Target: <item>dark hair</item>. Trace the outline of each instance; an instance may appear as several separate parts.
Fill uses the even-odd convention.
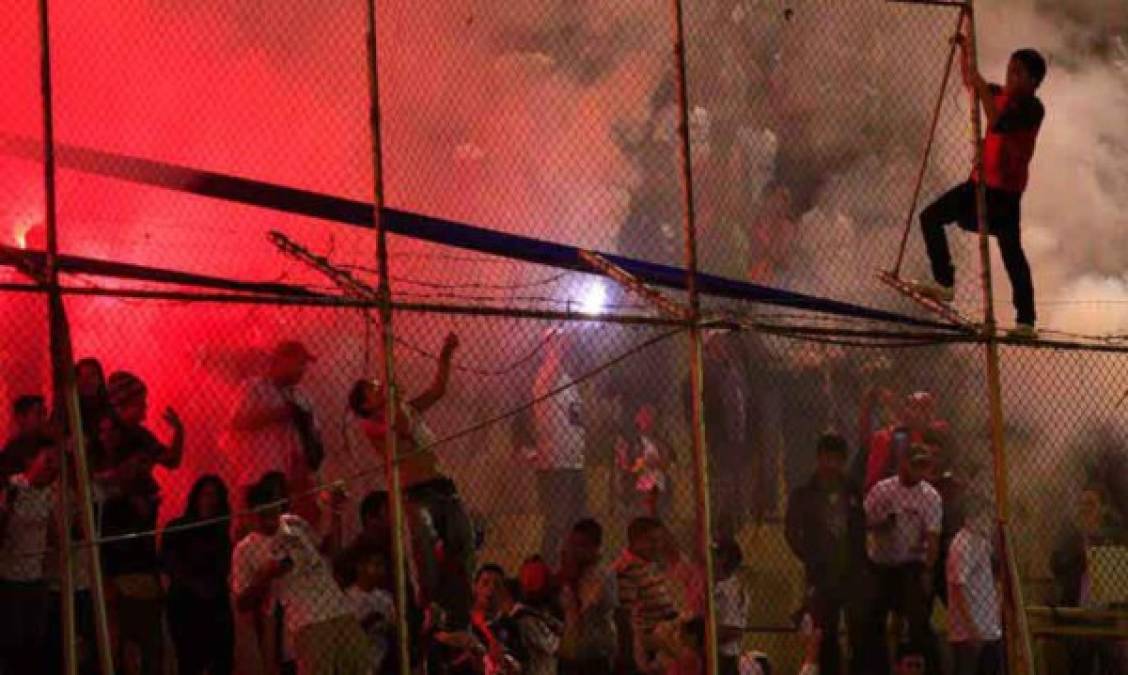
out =
[[[601,546],[603,541],[603,529],[599,522],[591,518],[587,518],[577,521],[572,528],[572,532],[588,538],[596,547]]]
[[[816,454],[829,453],[833,453],[845,456],[848,452],[848,446],[847,442],[841,435],[834,433],[824,433],[819,438],[817,442],[816,449]]]
[[[627,538],[629,543],[635,542],[640,538],[662,528],[662,524],[658,519],[647,516],[642,516],[634,519],[629,523],[627,530]]]
[[[22,416],[28,414],[33,408],[45,406],[45,400],[43,396],[39,395],[29,395],[20,395],[14,402],[12,409],[13,413],[18,416]]]
[[[504,569],[499,565],[495,563],[486,563],[479,568],[474,578],[474,582],[477,583],[483,575],[490,573],[496,574],[505,580],[506,577]]]
[[[699,653],[703,652],[706,640],[706,624],[703,617],[696,616],[684,621],[681,625],[681,630],[684,635],[690,638],[696,651]]]
[[[350,390],[348,397],[348,407],[356,416],[367,419],[368,415],[364,410],[365,399],[368,388],[374,386],[370,380],[358,379],[354,384]]]
[[[57,442],[49,435],[41,433],[35,433],[14,439],[0,455],[0,466],[7,466],[17,472],[26,470],[31,463],[45,449],[55,447]]]
[[[362,522],[370,516],[375,516],[379,511],[387,509],[389,502],[389,495],[387,491],[383,490],[373,490],[366,495],[359,506],[359,516]]]
[[[104,367],[98,359],[93,357],[85,357],[75,362],[75,372],[85,367],[92,367],[97,371],[103,390],[106,386],[106,379]]]
[[[285,500],[287,496],[286,479],[284,473],[275,471],[266,474],[256,483],[248,487],[246,498],[248,507],[253,509],[265,506],[275,502]]]
[[[339,584],[344,587],[349,586],[356,582],[358,575],[357,571],[360,564],[369,560],[379,560],[388,564],[388,552],[376,543],[361,539],[356,541],[341,551],[333,563],[334,574]]]
[[[388,556],[386,551],[381,547],[370,542],[361,541],[354,545],[350,550],[350,556],[355,566],[370,560],[377,560],[386,564],[388,563]]]
[[[716,544],[715,556],[722,568],[727,571],[734,570],[740,567],[743,563],[743,554],[739,545],[734,539],[726,537],[720,540]]]
[[[1015,51],[1012,55],[1011,58],[1021,63],[1033,81],[1035,88],[1039,87],[1044,80],[1047,70],[1047,64],[1045,59],[1037,50],[1027,48]]]
[[[946,450],[948,443],[948,435],[939,429],[930,428],[925,430],[922,436],[922,443],[926,445],[939,447],[942,450]]]
[[[224,517],[229,516],[231,512],[229,500],[229,492],[225,483],[217,474],[206,474],[196,480],[187,498],[183,518],[190,520],[200,520],[200,515],[197,502],[204,489],[210,485],[216,488],[220,502],[219,511],[219,516]]]

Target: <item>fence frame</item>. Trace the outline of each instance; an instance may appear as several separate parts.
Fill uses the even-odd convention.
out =
[[[684,258],[690,314],[686,321],[640,316],[591,317],[572,313],[404,303],[395,301],[389,274],[387,232],[383,220],[385,194],[377,38],[378,0],[365,0],[368,21],[366,37],[373,172],[374,222],[379,287],[378,302],[341,303],[328,301],[324,304],[377,308],[384,354],[381,367],[387,394],[385,415],[394,420],[398,399],[393,321],[395,311],[408,311],[593,321],[646,325],[679,325],[688,327],[691,397],[691,434],[694,464],[698,554],[706,574],[707,673],[719,673],[708,454],[705,435],[704,402],[703,331],[718,324],[702,316],[698,280],[697,224],[689,117],[684,8],[682,0],[669,0],[672,23],[672,50],[676,71],[679,156],[685,245]],[[997,336],[985,185],[981,180],[976,187],[977,224],[984,326],[981,335],[965,339],[982,344],[988,399],[996,518],[1006,559],[1007,613],[1007,642],[1017,667],[1029,674],[1035,669],[1027,616],[1044,610],[1025,605],[1010,534],[1010,498],[1004,425],[999,343],[1009,341]],[[63,298],[68,294],[139,296],[144,291],[72,289],[60,285],[55,150],[50,50],[49,0],[38,0],[40,41],[40,87],[43,111],[43,175],[47,252],[44,279],[27,286],[0,285],[0,293],[21,290],[45,293],[48,304],[53,380],[63,402],[71,430],[81,428],[71,338]],[[406,619],[407,574],[405,553],[406,527],[396,436],[390,424],[385,437],[385,461],[393,519],[393,550],[401,673],[410,674],[410,647]],[[61,596],[66,673],[77,673],[73,561],[77,545],[72,544],[67,464],[72,458],[64,451],[58,528],[63,571]],[[96,547],[88,458],[81,434],[76,434],[73,447],[84,547]],[[114,672],[100,558],[96,553],[90,556],[99,660],[103,672]],[[222,302],[264,302],[268,304],[314,304],[312,300],[207,294],[149,292],[151,296]],[[979,70],[974,0],[962,3],[914,0],[915,4],[957,7],[968,28],[968,58],[973,70]],[[983,130],[978,93],[971,92],[970,132],[976,170],[983,176]],[[951,54],[932,123],[933,134],[951,66]],[[923,177],[932,143],[932,132],[920,168]],[[1067,634],[1039,628],[1038,635]]]

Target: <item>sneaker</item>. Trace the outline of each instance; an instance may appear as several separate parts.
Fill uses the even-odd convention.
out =
[[[913,281],[908,284],[912,290],[918,294],[934,301],[944,303],[951,303],[954,299],[954,287],[950,286],[946,286],[933,282],[923,281]]]
[[[1008,338],[1022,340],[1033,340],[1038,338],[1038,332],[1036,328],[1033,324],[1019,323],[1014,328],[1007,331],[1006,335]]]

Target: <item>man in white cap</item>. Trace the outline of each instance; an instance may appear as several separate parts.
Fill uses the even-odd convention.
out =
[[[280,472],[286,476],[290,493],[294,499],[294,510],[311,522],[317,522],[317,500],[307,493],[316,483],[316,474],[324,457],[319,425],[311,400],[300,387],[308,366],[317,359],[301,342],[289,340],[278,343],[273,351],[267,375],[250,381],[244,390],[231,422],[234,457],[239,486],[245,487],[255,484],[267,473]]]

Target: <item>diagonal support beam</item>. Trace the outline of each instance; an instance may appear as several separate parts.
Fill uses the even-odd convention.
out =
[[[650,288],[628,272],[615,265],[602,255],[588,250],[579,250],[579,257],[596,271],[615,281],[631,293],[652,305],[662,313],[670,317],[686,321],[692,320],[692,313],[689,307],[681,304]]]

